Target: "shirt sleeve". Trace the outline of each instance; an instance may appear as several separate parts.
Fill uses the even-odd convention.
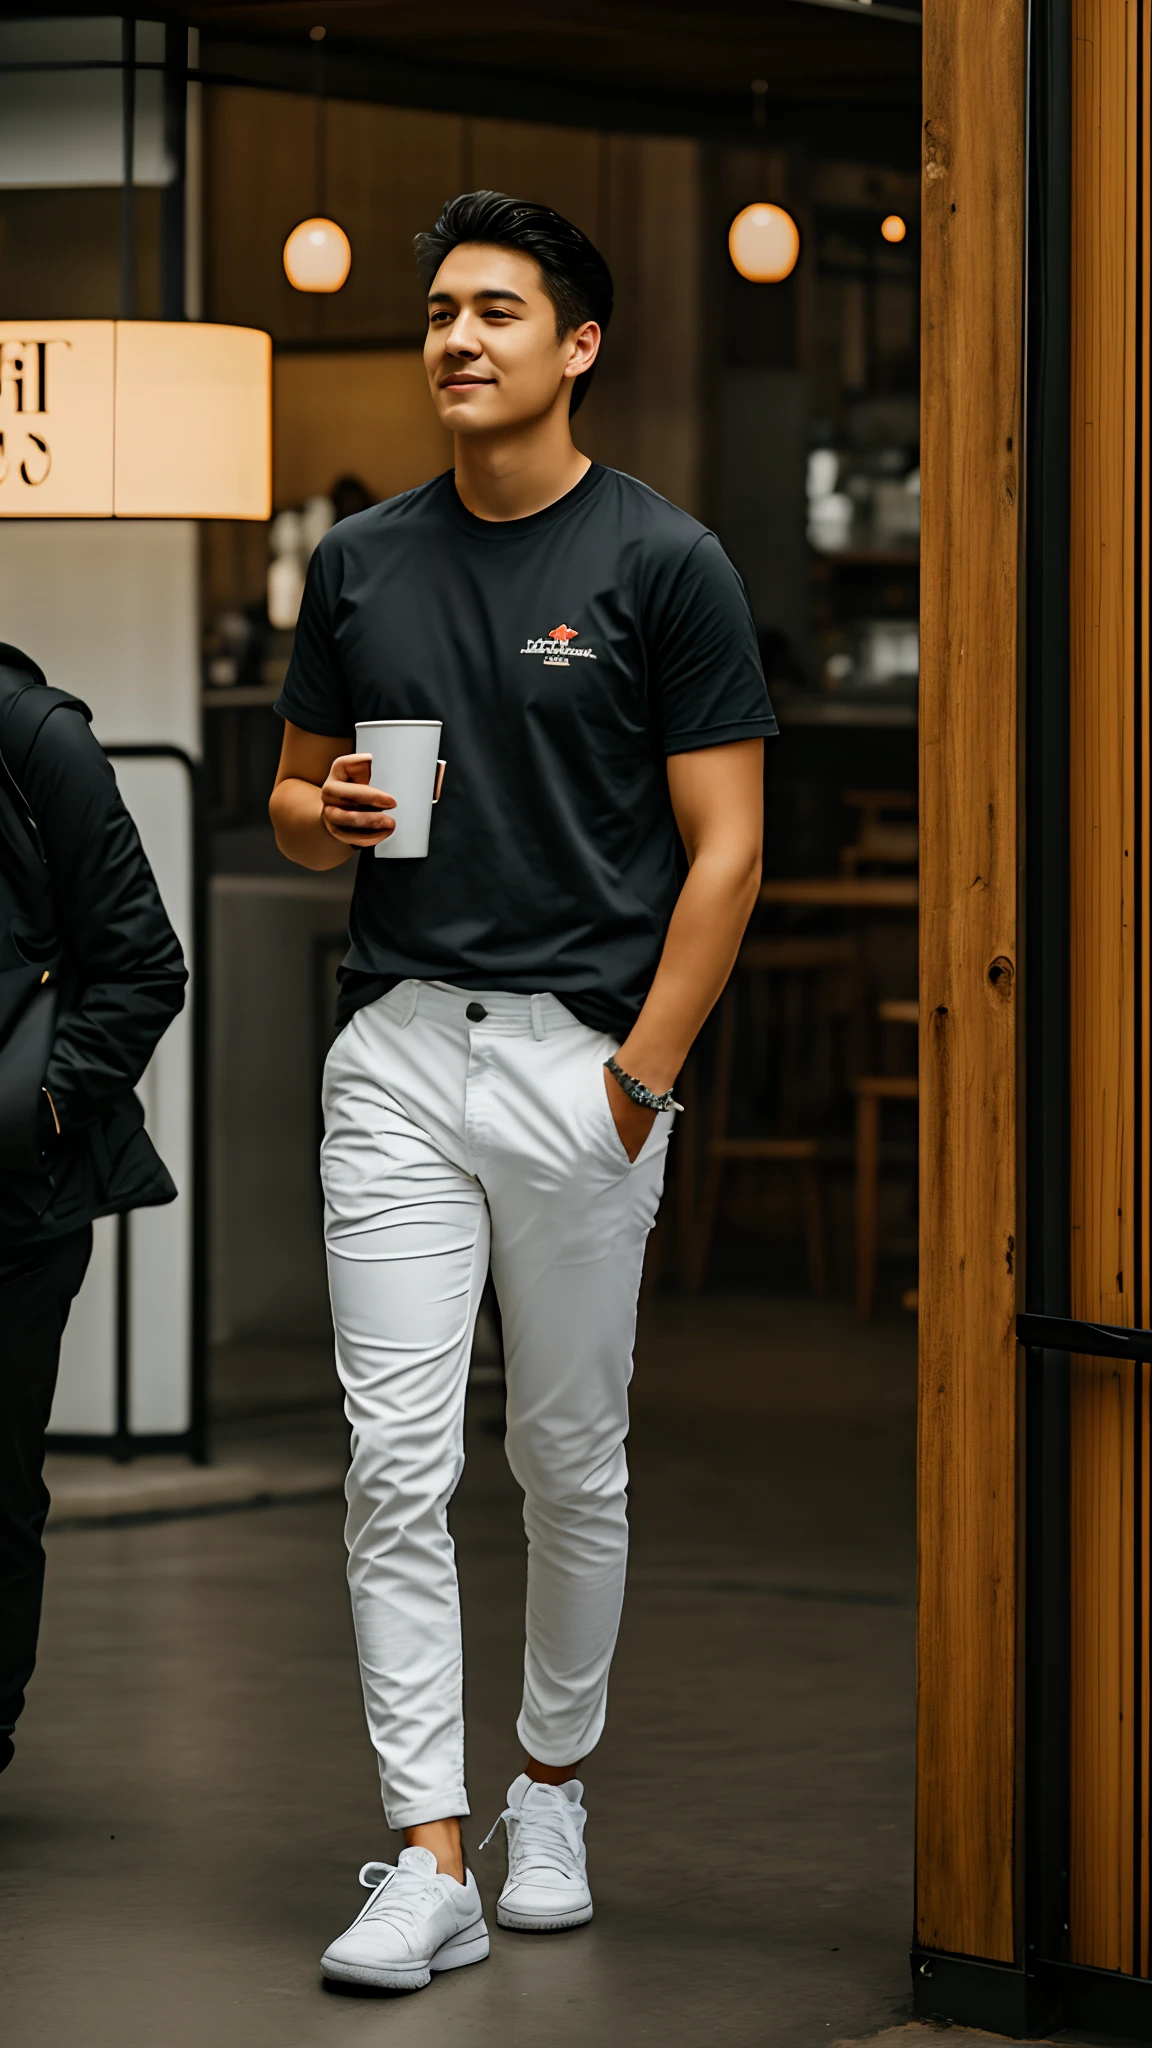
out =
[[[355,717],[341,671],[334,627],[335,602],[339,583],[339,562],[334,550],[323,540],[311,556],[295,634],[293,650],[283,688],[273,708],[280,716],[304,730],[329,737],[340,738],[354,733]]]
[[[713,533],[700,536],[665,588],[655,592],[648,636],[651,685],[658,729],[665,755],[747,738],[775,735],[778,731],[759,657],[755,627],[741,580]]]

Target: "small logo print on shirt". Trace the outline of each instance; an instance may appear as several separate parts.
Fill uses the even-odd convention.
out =
[[[573,647],[569,644],[579,637],[578,631],[563,622],[549,630],[548,635],[530,639],[520,652],[525,655],[542,655],[544,666],[569,666],[569,655],[595,660],[596,656],[590,647]]]

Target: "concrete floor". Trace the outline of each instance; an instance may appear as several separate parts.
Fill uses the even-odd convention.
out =
[[[363,1725],[344,1585],[340,1503],[334,1499],[123,1527],[63,1525],[51,1542],[44,1650],[13,1766],[0,1782],[0,1915],[6,1934],[0,2029],[7,2048],[354,2048],[381,2040],[416,2048],[454,2038],[476,2048],[746,2044],[807,2048],[876,2036],[911,2047],[929,2031],[908,2027],[913,1715],[913,1459],[909,1332],[899,1324],[858,1344],[839,1310],[700,1302],[650,1313],[641,1350],[633,1444],[633,1570],[606,1738],[587,1768],[590,1862],[598,1915],[590,1929],[545,1939],[494,1933],[492,1959],[403,2000],[351,1997],[322,1990],[316,1962],[324,1943],[359,1909],[358,1864],[391,1853]],[[468,1468],[454,1513],[466,1607],[472,1850],[495,1817],[519,1761],[514,1741],[523,1587],[518,1495],[502,1461],[498,1392],[480,1387],[472,1400]],[[487,1905],[500,1887],[502,1848],[475,1859]]]

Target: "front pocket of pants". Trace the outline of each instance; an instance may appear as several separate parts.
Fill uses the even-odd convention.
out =
[[[617,1179],[628,1173],[635,1162],[629,1159],[613,1117],[608,1097],[603,1060],[598,1060],[594,1073],[592,1119],[599,1150]]]

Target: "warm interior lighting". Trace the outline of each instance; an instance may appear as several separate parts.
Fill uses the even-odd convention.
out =
[[[881,235],[888,243],[898,243],[904,240],[907,231],[905,222],[899,215],[893,214],[885,218],[881,225]]]
[[[729,231],[729,253],[734,266],[742,277],[754,282],[775,282],[785,279],[795,267],[799,255],[800,239],[796,223],[784,209],[774,204],[756,203],[744,208],[733,221]]]
[[[115,515],[122,517],[268,519],[271,508],[271,340],[261,330],[213,324],[139,321],[117,323],[115,411]]]
[[[0,517],[269,518],[271,496],[271,341],[260,330],[194,322],[27,322],[0,324]]]
[[[301,222],[288,237],[283,250],[284,269],[294,289],[306,292],[331,293],[339,290],[347,278],[351,263],[351,247],[348,237],[338,224],[328,218],[314,217]]]

